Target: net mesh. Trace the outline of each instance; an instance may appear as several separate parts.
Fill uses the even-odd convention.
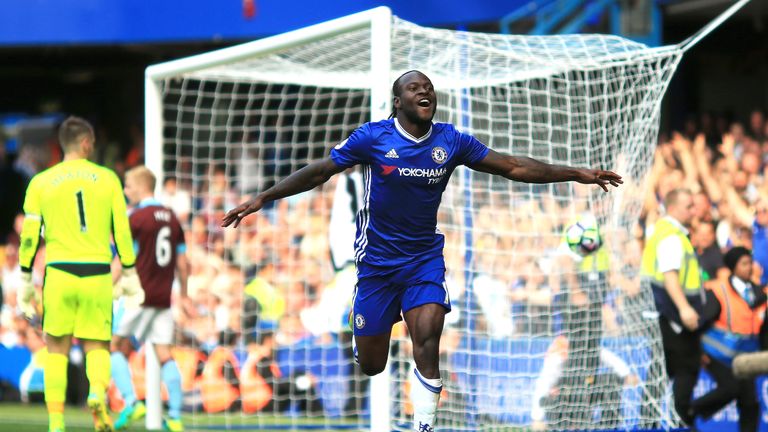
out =
[[[665,399],[667,385],[657,321],[643,312],[654,309],[652,295],[638,282],[640,247],[634,235],[642,203],[642,180],[649,167],[658,131],[660,100],[683,53],[675,48],[652,49],[618,37],[594,35],[530,37],[482,34],[423,28],[394,17],[391,31],[392,65],[387,86],[406,70],[419,69],[431,78],[439,94],[436,121],[453,123],[495,150],[554,163],[618,171],[626,184],[606,195],[598,188],[570,183],[544,185],[517,183],[462,168],[456,170],[444,195],[437,223],[446,237],[447,281],[453,305],[441,342],[441,364],[444,389],[436,425],[442,430],[484,430],[547,425],[551,429],[596,429],[675,426],[678,422]],[[299,45],[168,78],[162,84],[164,135],[163,168],[191,198],[191,212],[186,220],[192,273],[189,289],[200,313],[180,323],[180,341],[204,355],[194,382],[186,386],[186,407],[194,411],[194,425],[302,428],[313,424],[325,429],[370,428],[369,382],[350,360],[350,335],[346,320],[356,275],[351,265],[354,216],[363,191],[358,171],[341,174],[320,188],[270,205],[234,230],[217,228],[225,211],[318,158],[371,118],[371,29],[332,33]],[[398,325],[393,332],[391,399],[394,429],[408,430],[412,409],[407,390],[412,380],[411,349],[406,330]],[[595,216],[605,243],[600,252],[582,259],[563,250],[562,229],[586,212]]]

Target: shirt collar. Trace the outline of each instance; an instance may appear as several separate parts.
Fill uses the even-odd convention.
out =
[[[135,207],[139,208],[142,208],[150,206],[160,206],[163,204],[162,203],[153,197],[149,197],[151,198],[146,198],[140,201],[140,203]]]
[[[689,235],[689,230],[682,224],[676,219],[673,217],[668,215],[664,217],[664,218],[681,230],[686,236]]]
[[[401,126],[396,118],[394,118],[394,123],[396,128],[398,132],[406,138],[412,141],[417,143],[421,143],[428,139],[431,135],[433,129],[431,124],[429,129],[425,135],[419,138],[414,137],[409,133]]]

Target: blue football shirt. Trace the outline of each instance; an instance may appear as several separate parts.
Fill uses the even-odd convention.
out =
[[[421,261],[443,255],[444,236],[437,229],[437,214],[443,192],[453,171],[458,165],[475,163],[483,159],[489,151],[487,147],[471,135],[460,133],[451,124],[435,123],[424,137],[416,138],[407,133],[395,119],[366,123],[353,132],[349,138],[332,149],[331,158],[340,167],[350,167],[358,164],[362,165],[364,177],[364,202],[357,216],[357,233],[355,243],[356,261],[376,266],[392,267]]]
[[[768,284],[768,227],[760,225],[756,219],[753,223],[753,258],[764,270],[760,282],[763,285]]]

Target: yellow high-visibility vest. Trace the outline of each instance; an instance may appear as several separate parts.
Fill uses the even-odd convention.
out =
[[[658,270],[657,249],[658,244],[664,239],[670,236],[676,236],[680,239],[684,254],[683,261],[679,270],[679,282],[686,295],[698,295],[702,289],[702,282],[699,264],[695,251],[688,237],[681,228],[665,217],[656,222],[655,228],[653,233],[647,241],[645,248],[643,252],[641,267],[641,276],[655,284],[664,287],[664,274]]]

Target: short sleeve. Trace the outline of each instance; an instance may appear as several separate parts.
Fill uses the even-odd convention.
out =
[[[138,237],[135,233],[136,233],[140,230],[142,225],[139,220],[140,216],[139,215],[138,208],[134,208],[133,211],[129,211],[128,213],[129,227],[133,236]]]
[[[370,159],[370,152],[372,141],[373,141],[369,124],[364,124],[353,132],[350,136],[332,149],[330,156],[333,161],[339,166],[344,167],[349,167],[363,163],[368,163]]]
[[[174,242],[176,246],[176,250],[178,254],[182,254],[186,252],[186,248],[184,231],[182,226],[180,222],[177,218],[175,214],[173,216],[173,221],[175,229],[175,237]]]
[[[683,246],[680,238],[676,235],[670,235],[660,241],[657,246],[657,252],[658,268],[659,272],[664,273],[671,271],[676,271],[680,270],[684,256]]]
[[[459,157],[458,164],[470,165],[478,162],[485,158],[489,151],[488,147],[471,135],[458,132],[456,132],[459,152]]]

